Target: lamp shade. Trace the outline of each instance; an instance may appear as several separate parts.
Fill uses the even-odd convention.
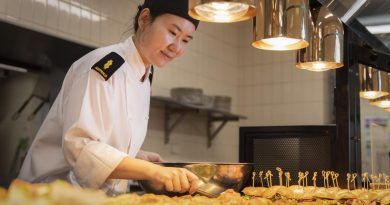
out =
[[[256,7],[256,16],[253,22],[253,39],[252,46],[260,49],[271,50],[293,50],[303,48],[309,46],[308,29],[308,25],[309,7],[308,0],[258,0]]]
[[[365,65],[359,64],[359,68],[360,90],[360,94],[359,92],[360,97],[368,99],[375,99],[389,94],[388,89],[389,91],[389,77],[387,73],[382,71],[377,70],[372,67]]]
[[[388,95],[387,95],[374,99],[370,100],[369,104],[372,105],[382,108],[390,108],[390,96]]]
[[[343,66],[344,44],[344,30],[342,22],[335,16],[324,6],[320,10],[315,25],[313,22],[310,14],[309,19],[309,31],[312,31],[310,37],[310,45],[307,47],[302,49],[297,52],[297,58],[296,67],[301,69],[305,69],[313,71],[326,71],[326,70],[339,68]]]
[[[237,22],[240,21],[247,20],[255,16],[255,11],[256,9],[254,3],[255,0],[189,0],[189,15],[193,18],[197,19],[201,21],[221,23]]]

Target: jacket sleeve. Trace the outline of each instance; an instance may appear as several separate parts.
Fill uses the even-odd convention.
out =
[[[84,74],[88,78],[79,78],[73,82],[69,82],[69,89],[66,95],[64,93],[63,111],[63,119],[64,123],[63,132],[63,150],[65,158],[72,168],[75,175],[81,186],[96,188],[100,188],[104,183],[115,168],[128,154],[120,151],[106,143],[108,137],[110,137],[108,133],[115,121],[114,116],[109,112],[112,105],[110,98],[112,88],[109,81],[104,81],[95,71],[91,70]]]

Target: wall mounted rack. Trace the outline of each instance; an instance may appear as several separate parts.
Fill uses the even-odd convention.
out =
[[[194,113],[204,115],[207,117],[207,137],[208,141],[207,146],[211,148],[212,141],[221,130],[225,126],[227,122],[232,121],[237,121],[240,119],[247,119],[247,117],[230,113],[230,112],[223,111],[212,108],[207,108],[203,106],[199,105],[187,104],[178,102],[169,97],[161,96],[151,96],[151,105],[163,106],[165,114],[164,125],[164,142],[165,144],[169,143],[170,135],[174,129],[181,121],[186,115],[190,113]],[[213,124],[219,122],[219,125],[214,128]]]

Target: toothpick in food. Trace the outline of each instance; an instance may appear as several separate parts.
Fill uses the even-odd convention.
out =
[[[286,182],[286,186],[288,189],[289,185],[290,180],[291,182],[291,177],[290,172],[285,172]]]
[[[304,173],[299,171],[298,174],[298,187],[302,186],[302,184],[301,183],[304,178]],[[304,187],[304,184],[303,185]]]
[[[356,180],[355,182],[357,175],[357,173],[352,173],[351,183],[353,184],[354,189],[356,189]]]
[[[270,187],[269,176],[269,172],[267,171],[265,175],[265,178],[263,178],[267,180],[267,186]]]
[[[261,184],[261,187],[264,187],[263,182],[263,178],[262,177],[263,171],[259,171],[259,175]]]
[[[322,174],[324,183],[324,187],[327,188],[326,185],[326,171],[324,170],[322,170]]]
[[[317,178],[316,180],[317,176],[317,174],[316,170],[313,174],[313,179],[312,177],[313,185],[316,189],[316,182]]]
[[[385,185],[385,189],[388,190],[389,186],[389,182],[390,176],[389,176],[385,174],[383,174],[383,176],[385,183],[384,181]]]
[[[329,188],[329,176],[331,172],[330,171],[326,171],[326,188]]]
[[[270,174],[268,175],[269,177],[270,185],[272,188],[272,178],[273,174],[272,174],[271,170],[266,171]]]
[[[340,174],[336,172],[334,176],[335,176],[336,187],[339,188],[338,179],[339,175]]]
[[[252,172],[252,187],[254,187],[255,180],[256,172]]]
[[[276,169],[278,172],[279,182],[280,186],[283,186],[283,172],[281,168],[279,167],[276,168]]]
[[[332,181],[332,186],[335,187],[336,187],[335,184],[335,179],[334,175],[335,175],[334,171],[331,171],[330,174]]]
[[[307,187],[308,185],[308,177],[309,173],[307,170],[304,174],[304,184],[305,182],[304,186]]]

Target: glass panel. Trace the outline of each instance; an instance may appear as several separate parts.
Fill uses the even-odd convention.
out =
[[[362,164],[362,173],[367,172],[371,174],[377,175],[380,173],[390,173],[390,113],[383,108],[378,107],[372,104],[373,101],[364,98],[360,98],[361,130],[361,142]]]
[[[390,156],[389,158],[390,130],[390,113],[383,110],[383,109],[370,105],[366,99],[360,99],[361,111],[361,128],[362,162],[362,172],[366,172],[374,174],[385,173],[390,173],[389,164]]]

